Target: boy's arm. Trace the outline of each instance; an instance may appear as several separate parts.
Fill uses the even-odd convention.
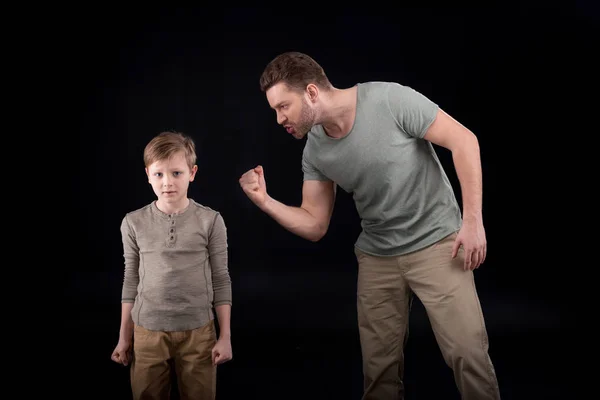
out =
[[[133,327],[133,322],[131,316],[131,311],[133,307],[133,302],[122,302],[121,321],[120,329],[119,334],[119,339],[129,342],[132,339],[134,326]]]
[[[219,338],[230,338],[231,334],[230,324],[232,299],[231,286],[231,282],[228,269],[228,248],[226,227],[223,219],[221,215],[217,214],[212,227],[209,237],[208,249],[212,271],[212,279],[214,295],[214,304],[217,315],[219,326]]]
[[[230,317],[231,315],[231,304],[222,304],[215,307],[219,324],[219,339],[225,339],[230,340],[231,338]]]
[[[131,318],[131,312],[137,293],[137,288],[139,281],[139,248],[136,241],[134,232],[130,225],[126,216],[123,220],[121,226],[121,231],[123,246],[125,266],[124,278],[122,290],[122,311],[120,333],[120,338],[124,340],[131,340],[133,333],[133,322]]]

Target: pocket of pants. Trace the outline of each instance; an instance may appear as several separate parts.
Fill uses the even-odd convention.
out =
[[[138,325],[134,325],[134,339],[141,339],[146,338],[151,336],[153,332],[149,330]]]
[[[368,255],[361,250],[356,247],[354,247],[354,253],[357,260],[358,262],[362,261],[360,260]]]

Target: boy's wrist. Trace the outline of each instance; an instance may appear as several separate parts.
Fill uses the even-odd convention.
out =
[[[129,341],[133,338],[134,328],[134,323],[130,322],[125,324],[121,328],[119,332],[119,336],[121,340],[125,340]]]

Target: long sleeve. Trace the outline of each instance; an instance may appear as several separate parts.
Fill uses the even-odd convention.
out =
[[[212,273],[212,278],[214,294],[214,306],[226,304],[232,305],[231,281],[228,270],[228,248],[226,227],[223,219],[221,215],[217,214],[213,223],[209,237],[208,248]]]
[[[124,255],[124,263],[125,265],[124,278],[122,290],[122,303],[134,302],[137,294],[137,289],[139,281],[139,248],[135,238],[135,234],[130,225],[126,215],[122,221],[120,229],[121,231]]]

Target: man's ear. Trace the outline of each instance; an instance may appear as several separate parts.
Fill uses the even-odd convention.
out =
[[[315,102],[317,99],[319,95],[319,91],[318,87],[314,84],[310,83],[312,84],[308,84],[306,88],[307,95],[309,99],[311,102]]]

